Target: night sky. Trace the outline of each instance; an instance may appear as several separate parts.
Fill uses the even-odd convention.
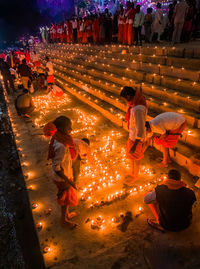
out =
[[[40,13],[36,5],[36,0],[0,0],[0,38],[1,42],[5,40],[7,41],[11,41],[15,40],[21,36],[25,33],[32,33],[37,31],[39,26],[44,23],[48,22],[49,18],[41,14]]]
[[[36,34],[39,30],[39,26],[48,25],[52,22],[59,22],[66,18],[70,17],[74,11],[74,0],[64,0],[50,1],[48,2],[44,0],[0,0],[0,47],[3,41],[9,42],[20,38],[24,34]]]

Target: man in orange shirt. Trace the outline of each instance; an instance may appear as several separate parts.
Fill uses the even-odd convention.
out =
[[[96,14],[95,17],[93,21],[93,41],[95,44],[99,42],[99,33],[100,31],[99,20]]]
[[[134,7],[134,3],[128,2],[127,3],[127,8],[125,14],[126,22],[125,29],[126,27],[125,31],[127,36],[126,35],[126,40],[124,41],[130,45],[133,44],[133,24],[136,12],[135,8]]]
[[[123,42],[123,36],[125,24],[124,21],[124,9],[122,4],[120,7],[120,12],[118,18],[118,42],[121,43]]]

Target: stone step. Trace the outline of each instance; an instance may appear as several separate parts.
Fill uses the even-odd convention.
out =
[[[178,68],[178,67],[171,65],[166,66],[164,62],[161,64],[152,62],[148,60],[144,62],[142,60],[131,53],[124,55],[113,53],[107,53],[107,51],[100,51],[97,55],[95,50],[89,51],[91,52],[86,53],[82,50],[75,47],[74,49],[62,50],[58,53],[59,52],[53,52],[53,56],[54,55],[61,57],[66,58],[74,56],[84,58],[88,60],[95,60],[100,60],[106,63],[112,63],[112,65],[122,66],[126,68],[130,68],[141,71],[145,72],[154,73],[163,76],[165,75],[177,78],[191,80],[192,83],[200,81],[200,71],[190,70],[191,63],[188,66],[188,61],[186,58],[186,66],[185,68],[182,66]],[[153,58],[156,56],[152,56]]]
[[[80,66],[76,66],[76,69],[72,69],[75,68],[73,64],[71,64],[66,67],[67,66],[61,66],[60,68],[60,60],[55,62],[59,62],[58,68],[59,67],[61,72],[62,71],[68,72],[77,79],[82,80],[83,80],[87,83],[97,86],[111,92],[117,93],[119,95],[121,89],[120,85],[122,86],[129,85],[138,87],[137,86],[139,85],[133,85],[133,82],[129,82],[131,81],[126,79],[122,80],[120,79],[122,78],[117,78],[114,76],[108,77],[114,82],[111,87],[110,83],[106,81],[107,77],[106,74],[102,73],[103,72],[98,72],[95,70],[93,71],[94,75],[95,76],[85,75],[89,73],[88,72],[85,68],[80,72]],[[149,92],[147,88],[148,96],[146,93],[145,95],[149,101],[149,107],[157,111],[160,113],[168,111],[175,111],[183,113],[183,111],[187,119],[188,123],[194,127],[200,128],[200,120],[197,115],[190,110],[184,109],[184,112],[181,106],[178,107],[178,106],[170,103],[168,104],[162,100],[158,98],[155,99]],[[144,84],[144,88],[145,90],[145,86]],[[153,88],[151,89],[154,89],[154,85]],[[115,84],[117,83],[118,85]]]
[[[62,52],[71,51],[73,54],[76,50],[78,53],[83,52],[90,56],[91,52],[96,54],[103,53],[109,54],[121,59],[126,59],[130,61],[135,60],[141,62],[171,66],[188,69],[195,70],[200,70],[200,62],[198,58],[200,58],[200,49],[189,49],[170,47],[169,48],[163,47],[156,47],[152,48],[146,47],[142,47],[114,45],[105,46],[85,45],[79,44],[75,45],[60,44],[59,51]],[[47,49],[54,49],[58,52],[58,45],[57,44],[53,45],[50,45],[44,48]],[[126,52],[126,54],[122,54],[122,50]]]
[[[64,81],[76,87],[82,91],[84,90],[85,92],[90,94],[94,96],[100,100],[102,100],[112,106],[109,110],[114,111],[116,107],[118,109],[117,114],[120,119],[122,119],[125,117],[125,113],[127,110],[127,106],[120,100],[118,95],[114,93],[113,92],[111,97],[110,92],[109,92],[104,89],[95,87],[95,88],[91,87],[91,85],[86,84],[86,83],[71,76],[70,77],[68,72],[66,75],[66,73],[60,70],[55,74]],[[194,147],[200,147],[200,130],[198,129],[187,129],[184,133],[182,138],[180,139],[186,144],[188,144]],[[148,120],[149,120],[154,116],[152,112],[153,111],[155,115],[155,107],[152,111],[151,107],[148,102],[149,111],[148,112]]]
[[[101,100],[95,99],[87,93],[87,96],[82,89],[78,89],[69,85],[66,84],[64,80],[58,79],[57,84],[62,88],[69,92],[82,101],[91,106],[100,112],[111,121],[127,130],[127,128],[123,121],[107,110],[107,104],[103,105]],[[172,159],[180,165],[185,167],[191,174],[195,175],[200,176],[200,166],[196,164],[192,161],[191,156],[198,154],[192,149],[186,145],[182,145],[179,141],[176,148],[170,150],[170,154],[172,158]],[[100,104],[98,104],[94,101],[100,101]]]
[[[156,73],[152,73],[148,72],[138,71],[138,64],[134,64],[134,68],[132,68],[132,63],[130,68],[128,67],[122,66],[115,64],[115,65],[103,58],[101,61],[101,65],[96,59],[93,61],[90,59],[88,60],[78,57],[75,59],[73,59],[73,63],[85,66],[88,68],[94,69],[93,68],[102,70],[132,79],[134,79],[141,82],[145,82],[157,85],[165,88],[169,88],[177,92],[177,91],[182,93],[182,94],[186,96],[190,95],[192,97],[198,102],[200,102],[199,100],[200,92],[200,83],[194,81],[192,82],[188,80],[174,78],[174,77],[160,75]],[[68,60],[63,57],[63,61],[70,62],[72,61]],[[198,106],[198,111],[199,109],[199,103]],[[191,92],[191,88],[192,90],[192,95]]]
[[[147,74],[143,72],[136,72],[136,70],[124,69],[117,66],[112,67],[112,65],[107,65],[103,63],[100,65],[95,61],[93,65],[89,59],[88,67],[86,66],[87,69],[92,68],[91,71],[93,68],[113,72],[118,75],[125,75],[123,76],[137,79],[137,82],[147,81],[146,86],[144,82],[142,82],[145,91],[150,92],[156,96],[163,97],[164,100],[169,100],[169,102],[173,100],[173,102],[181,106],[184,106],[191,109],[195,109],[196,111],[200,111],[200,103],[199,96],[190,94],[192,86],[193,93],[194,92],[200,91],[200,84],[195,82],[190,85],[188,81],[177,79],[179,80],[175,80],[174,78],[158,76],[155,74]],[[87,62],[79,59],[75,59],[77,60],[73,60],[73,64],[77,64],[79,68],[84,68]],[[164,89],[164,93],[161,84],[165,84],[162,86],[166,86],[166,84],[172,87],[176,84],[177,90],[167,88]],[[63,61],[71,63],[69,61],[64,58]],[[187,89],[187,93],[183,93],[182,90],[184,90]],[[152,85],[153,83],[156,84],[156,87]],[[173,99],[171,97],[172,94],[174,94]],[[179,86],[182,89],[178,89]],[[80,65],[84,64],[83,66]]]

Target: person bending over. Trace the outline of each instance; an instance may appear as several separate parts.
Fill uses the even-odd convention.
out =
[[[93,157],[91,153],[90,143],[89,139],[85,138],[81,139],[75,138],[73,140],[78,154],[75,160],[73,160],[73,165],[72,163],[73,171],[74,181],[77,183],[80,172],[81,161],[83,161],[87,159],[90,163],[92,165],[94,165],[94,161]]]
[[[15,105],[17,112],[19,116],[24,115],[28,117],[30,117],[30,115],[34,110],[35,108],[33,103],[32,98],[27,89],[24,89],[22,94],[18,95],[16,99],[15,100]]]
[[[144,203],[148,204],[155,218],[156,219],[147,219],[148,224],[154,228],[164,231],[164,230],[175,231],[179,231],[187,228],[191,224],[192,216],[192,207],[196,199],[194,192],[191,189],[187,188],[185,183],[181,179],[181,175],[179,171],[175,170],[170,170],[168,174],[168,178],[155,188],[155,190],[146,194],[144,198]]]
[[[178,140],[186,126],[186,119],[180,114],[173,112],[164,112],[166,113],[162,113],[154,118],[150,121],[146,123],[147,133],[150,134],[157,133],[155,134],[159,134],[154,137],[154,142],[158,145],[162,145],[163,158],[162,162],[157,166],[162,167],[168,167],[168,165],[171,161],[170,159],[169,148],[172,148],[177,144]]]

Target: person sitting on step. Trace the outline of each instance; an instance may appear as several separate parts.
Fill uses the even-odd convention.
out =
[[[185,117],[180,114],[173,112],[165,112],[160,114],[147,123],[146,121],[146,126],[148,135],[153,135],[153,133],[159,134],[154,137],[154,141],[157,145],[161,145],[162,146],[163,158],[162,162],[157,166],[162,167],[168,167],[168,165],[171,161],[170,159],[169,148],[172,148],[177,144],[178,140],[186,126],[186,121]]]
[[[156,187],[154,191],[147,193],[144,198],[144,203],[148,204],[155,218],[156,219],[147,219],[147,223],[152,227],[159,230],[163,231],[167,230],[172,231],[179,231],[187,228],[191,224],[192,216],[192,207],[196,199],[195,193],[191,189],[187,188],[185,183],[181,180],[181,175],[179,171],[175,170],[170,170],[168,173],[168,178],[164,180],[161,184]]]

